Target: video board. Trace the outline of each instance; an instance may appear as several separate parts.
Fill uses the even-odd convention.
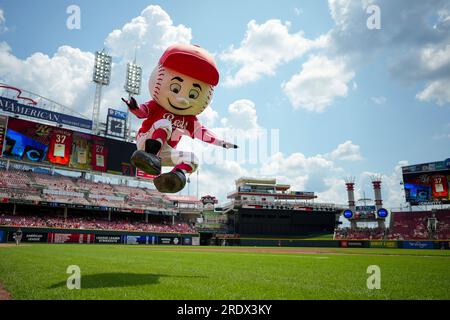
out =
[[[0,144],[4,135],[3,151],[2,157],[28,162],[50,164],[82,171],[95,171],[134,177],[136,174],[135,169],[131,164],[130,159],[132,154],[136,149],[135,144],[60,128],[17,118],[0,118]],[[6,133],[2,134],[2,127],[6,129]]]
[[[450,195],[449,191],[450,187],[450,159],[443,161],[423,164],[408,166],[402,168],[404,186],[406,201],[413,205],[417,205],[429,203],[444,204],[450,203]]]
[[[7,125],[8,116],[0,115],[0,157],[2,154],[4,142]]]

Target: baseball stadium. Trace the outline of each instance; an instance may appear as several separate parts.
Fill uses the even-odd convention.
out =
[[[383,208],[380,177],[373,177],[374,202],[372,206],[370,199],[354,200],[354,179],[347,179],[347,205],[322,203],[314,192],[298,191],[273,179],[242,177],[231,186],[225,203],[219,203],[214,195],[194,196],[161,193],[148,182],[149,178],[129,162],[136,145],[118,137],[125,126],[114,127],[114,123],[127,118],[117,111],[110,111],[100,136],[75,128],[76,124],[90,124],[90,120],[63,110],[55,104],[50,109],[51,101],[37,95],[2,83],[0,99],[4,113],[0,118],[2,156],[0,162],[0,279],[4,296],[13,299],[448,299],[450,250],[450,210],[444,208],[449,201],[450,170],[448,161],[403,167],[405,196],[411,205],[407,210],[395,212]],[[369,290],[366,285],[369,265],[379,266],[382,271],[382,290]],[[81,290],[67,290],[67,267],[77,265],[82,273]],[[70,119],[71,126],[37,120],[33,114],[46,114],[48,118]],[[439,202],[436,210],[415,210],[432,201]],[[97,176],[110,177],[109,182],[101,182]],[[342,227],[344,219],[349,227]],[[20,94],[30,100],[24,101]]]
[[[24,300],[68,301],[91,300],[200,301],[205,304],[218,300],[263,301],[284,300],[450,300],[450,170],[448,109],[450,77],[450,7],[443,1],[298,1],[284,0],[267,4],[251,0],[226,2],[198,1],[150,5],[141,0],[111,4],[103,0],[69,4],[19,5],[0,2],[0,301],[11,306]],[[185,305],[177,315],[200,315]],[[209,151],[222,161],[207,163]],[[270,306],[263,305],[258,314],[270,314]],[[361,316],[351,310],[349,316]]]

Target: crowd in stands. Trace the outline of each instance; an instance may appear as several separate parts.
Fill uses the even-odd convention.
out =
[[[77,178],[65,176],[55,173],[54,175],[10,168],[10,170],[0,169],[0,198],[5,198],[36,201],[54,202],[81,205],[102,206],[129,209],[168,211],[176,211],[173,203],[162,194],[155,190],[114,184],[90,181],[81,177]]]
[[[197,233],[188,223],[175,223],[177,224],[165,223],[157,224],[140,221],[114,220],[110,221],[103,219],[91,217],[68,217],[66,218],[58,216],[15,216],[2,214],[0,217],[0,225],[20,227],[62,228],[65,229],[78,229],[101,230],[124,231],[137,231],[146,232],[169,233]]]
[[[335,234],[335,239],[358,240],[380,240],[385,238],[385,234],[386,230],[381,228],[359,228],[355,229],[345,228],[336,229]]]
[[[335,239],[358,240],[368,239],[406,240],[446,240],[450,239],[450,210],[437,210],[433,211],[401,212],[392,212],[391,226],[387,229],[373,228],[339,228],[335,230]]]
[[[433,239],[437,240],[444,239],[450,239],[450,210],[437,210],[432,212],[428,211],[416,212],[399,212],[393,213],[393,224],[391,228],[392,230],[389,236],[390,239],[397,239],[401,240],[406,239]]]

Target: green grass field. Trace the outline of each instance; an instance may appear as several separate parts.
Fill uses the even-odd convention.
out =
[[[450,251],[432,250],[318,248],[280,248],[263,249],[271,252],[260,252],[253,248],[214,248],[108,245],[77,245],[37,244],[5,247],[0,247],[0,282],[11,294],[13,299],[450,299]],[[67,277],[66,270],[69,265],[78,265],[81,270],[81,290],[69,290],[66,286]],[[366,272],[368,265],[378,265],[381,271],[381,289],[369,290],[365,284],[369,276]],[[295,253],[291,250],[304,251]]]

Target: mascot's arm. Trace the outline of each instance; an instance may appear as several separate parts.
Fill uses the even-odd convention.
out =
[[[147,118],[150,114],[150,109],[149,102],[142,104],[139,107],[136,101],[132,96],[129,101],[122,98],[122,101],[126,103],[129,109],[136,117],[141,118]]]
[[[196,138],[204,142],[218,146],[222,147],[227,149],[238,148],[238,146],[234,144],[227,142],[224,140],[220,138],[216,137],[216,135],[211,131],[205,127],[201,125],[200,124],[197,130],[196,130],[194,134],[194,138]]]

